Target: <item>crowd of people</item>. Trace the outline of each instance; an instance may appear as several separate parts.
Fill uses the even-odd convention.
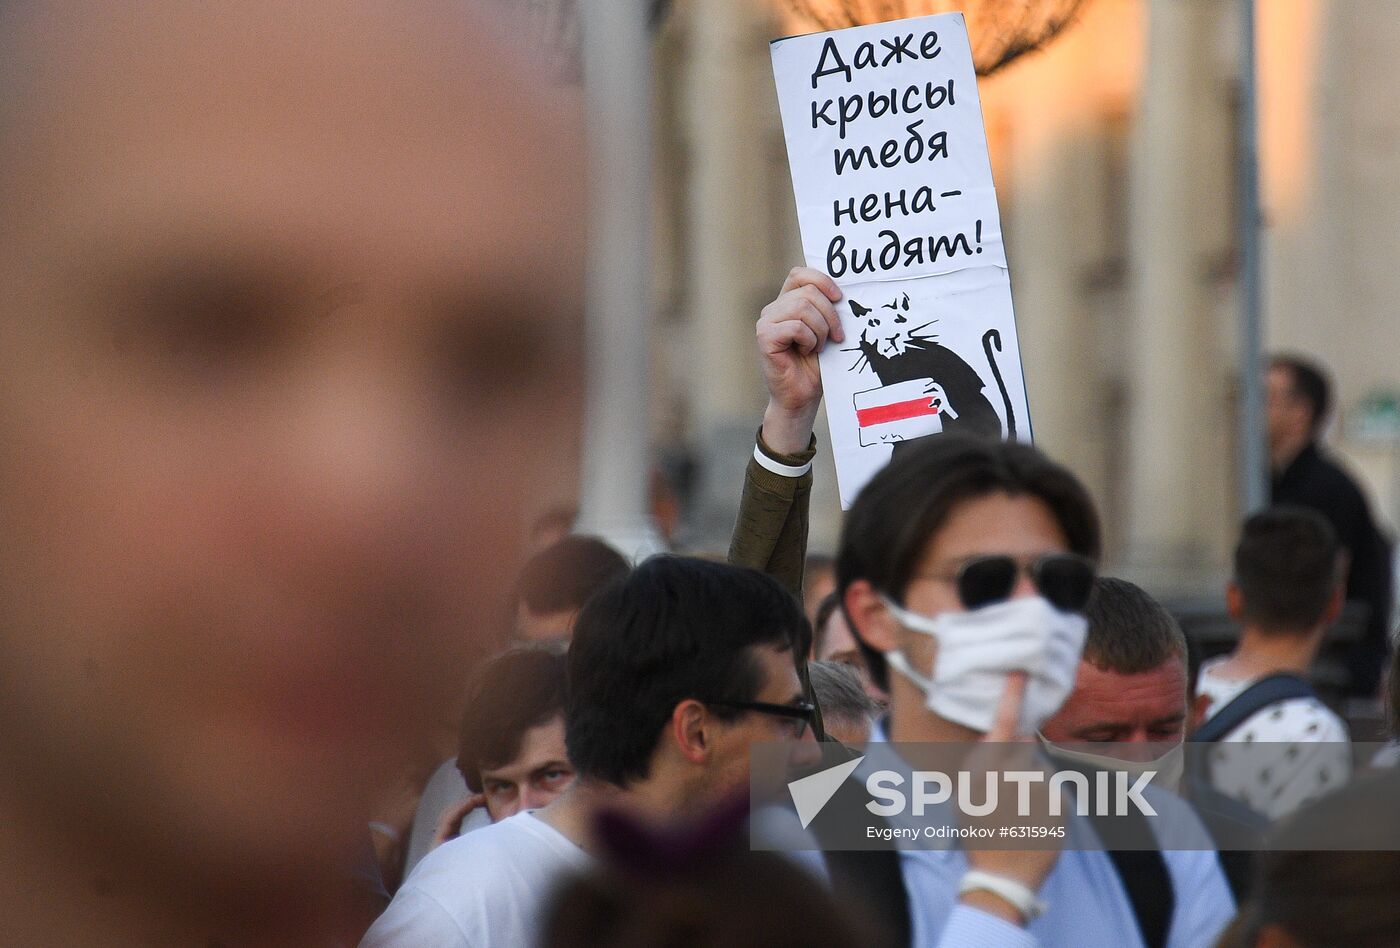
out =
[[[580,427],[583,179],[577,102],[530,77],[525,43],[481,4],[459,0],[105,4],[1,3],[0,226],[0,786],[0,941],[23,945],[692,946],[1385,946],[1400,943],[1400,753],[1356,759],[1344,720],[1308,676],[1345,601],[1361,603],[1365,627],[1346,657],[1351,693],[1400,695],[1389,655],[1390,550],[1359,489],[1320,444],[1331,401],[1325,373],[1303,358],[1276,358],[1266,380],[1275,505],[1245,519],[1223,592],[1241,631],[1235,650],[1200,664],[1171,611],[1134,583],[1103,575],[1100,513],[1076,474],[1032,446],[949,434],[908,446],[860,492],[829,561],[806,549],[822,346],[841,343],[840,286],[815,269],[795,268],[756,320],[757,347],[769,399],[742,482],[728,555],[660,555],[635,564],[554,511],[529,530],[526,512],[571,465]],[[909,745],[1019,749],[1058,766],[1160,776],[1175,812],[1207,845],[855,848],[844,844],[869,759]],[[799,826],[752,802],[755,753],[771,744],[798,773],[839,758],[852,766],[828,807]],[[751,846],[751,832],[797,840],[782,853]],[[1092,838],[1099,826],[1069,813],[1070,839]]]
[[[805,537],[819,380],[812,360],[838,326],[831,303],[841,292],[819,272],[797,269],[757,325],[771,399],[744,482],[729,565],[678,556],[601,569],[608,556],[598,540],[568,537],[559,546],[599,545],[590,558],[548,572],[570,595],[550,607],[565,619],[567,702],[560,706],[561,665],[552,652],[516,647],[484,666],[468,708],[457,766],[473,794],[449,805],[426,795],[414,823],[437,828],[434,853],[413,873],[366,937],[365,945],[584,944],[575,925],[597,925],[597,944],[728,944],[732,910],[754,944],[824,943],[946,945],[1318,945],[1316,913],[1287,912],[1276,893],[1308,864],[1293,851],[1262,859],[1281,820],[1323,821],[1356,768],[1345,721],[1311,689],[1309,670],[1345,599],[1351,555],[1325,513],[1295,503],[1275,505],[1245,520],[1223,596],[1241,630],[1235,650],[1193,668],[1191,644],[1168,609],[1131,581],[1098,575],[1102,536],[1095,506],[1074,474],[1028,446],[954,437],[935,438],[896,459],[867,486],[848,515],[835,560],[806,556]],[[725,818],[736,840],[753,741],[800,738],[819,729],[823,739],[858,748],[877,742],[945,743],[1035,738],[1057,765],[1152,773],[1179,795],[1210,844],[1195,849],[1066,847],[1034,852],[954,847],[931,851],[851,852],[842,849],[839,805],[823,812],[808,830],[823,856],[805,867],[807,885],[833,896],[823,934],[760,922],[766,896],[729,890],[743,847],[719,853]],[[541,760],[561,775],[528,815],[483,830],[460,822],[483,803],[472,748],[493,725],[501,739],[492,767],[526,775]],[[1348,944],[1388,944],[1400,933],[1359,895],[1347,904]],[[1400,855],[1349,852],[1368,867],[1373,899],[1400,895]],[[1395,826],[1388,808],[1360,808],[1373,849]],[[617,745],[611,768],[591,761],[604,734]],[[557,546],[537,554],[524,575],[540,575],[540,562],[562,563]],[[511,676],[526,661],[537,667],[537,687]],[[705,906],[721,900],[727,917],[708,921]],[[1187,744],[1217,746],[1192,764]],[[989,875],[1011,886],[969,887]],[[1400,789],[1385,775],[1358,782]],[[753,863],[747,873],[793,872]]]

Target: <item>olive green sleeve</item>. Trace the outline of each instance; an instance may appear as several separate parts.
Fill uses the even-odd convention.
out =
[[[775,578],[800,601],[807,545],[810,494],[813,478],[810,470],[796,478],[774,473],[750,457],[746,472],[739,512],[728,557],[731,564],[758,569]],[[798,468],[808,465],[814,456],[816,440],[813,435],[806,450],[798,454],[786,455],[774,452],[764,442],[760,431],[757,437],[757,450],[778,464]],[[814,707],[813,731],[818,740],[828,740],[818,701],[810,682],[805,657],[799,662],[798,671],[803,690]]]
[[[774,473],[750,458],[746,471],[739,512],[728,556],[730,563],[760,570],[775,578],[800,601],[807,544],[810,495],[813,478],[810,470],[798,477],[789,477]],[[803,467],[815,456],[815,435],[804,452],[788,455],[775,453],[764,444],[760,431],[757,449],[779,464],[791,467]]]

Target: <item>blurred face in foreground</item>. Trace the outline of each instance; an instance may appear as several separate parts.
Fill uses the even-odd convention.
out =
[[[173,3],[23,6],[3,23],[6,98],[0,120],[0,462],[0,801],[14,836],[0,844],[0,862],[105,851],[130,879],[278,887],[346,852],[376,790],[454,680],[503,608],[524,530],[518,519],[541,471],[556,471],[576,450],[578,201],[574,128],[507,63],[501,44],[463,3],[241,1],[232,5]]]

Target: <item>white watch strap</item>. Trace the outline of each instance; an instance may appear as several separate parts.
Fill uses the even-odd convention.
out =
[[[755,445],[754,457],[758,464],[767,470],[779,476],[791,478],[802,477],[811,471],[813,465],[811,461],[801,466],[795,466],[785,465],[767,456],[759,446]]]
[[[968,870],[961,879],[958,891],[959,896],[971,891],[983,890],[993,893],[1014,907],[1028,923],[1041,916],[1047,910],[1047,904],[1038,898],[1032,890],[1016,880],[979,870]]]

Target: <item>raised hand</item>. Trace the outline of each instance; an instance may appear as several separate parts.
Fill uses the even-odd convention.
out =
[[[845,339],[835,305],[842,297],[842,291],[831,278],[815,269],[800,266],[790,272],[777,298],[763,309],[756,326],[757,341],[764,378],[769,392],[769,404],[764,416],[763,439],[774,450],[785,455],[806,450],[822,393],[818,354],[828,340],[839,344]]]

